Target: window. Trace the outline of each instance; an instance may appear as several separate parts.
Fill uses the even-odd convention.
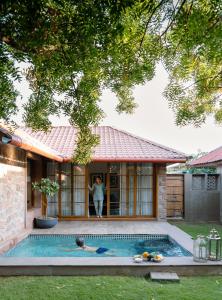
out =
[[[49,179],[55,181],[59,182],[58,181],[59,175],[59,170],[58,163],[54,162],[48,162],[47,165],[47,177],[51,178]],[[57,216],[58,214],[58,193],[57,193],[52,197],[48,197],[48,215],[51,216]]]
[[[89,216],[95,216],[94,205],[92,199],[92,194],[88,190],[88,181],[91,186],[96,176],[100,175],[106,188],[103,205],[103,216],[118,217],[153,216],[153,164],[149,163],[91,163],[87,168],[69,163],[60,164],[49,162],[47,166],[47,176],[53,180],[60,182],[60,192],[48,201],[49,215],[53,216],[58,214],[59,200],[61,194],[61,216],[68,217],[68,216],[81,217],[86,217],[87,207]]]
[[[137,204],[136,215],[139,216],[151,216],[153,212],[153,165],[149,163],[139,163],[141,164],[137,164]]]
[[[28,159],[27,162],[27,209],[29,209],[33,207],[34,205],[34,200],[32,186],[32,179],[33,165],[32,160]]]
[[[204,188],[204,183],[205,175],[203,174],[199,175],[192,175],[192,189],[195,190],[203,190]]]
[[[207,176],[207,190],[217,190],[218,188],[218,175],[216,174],[212,175],[214,174],[210,175],[212,174],[208,175]]]

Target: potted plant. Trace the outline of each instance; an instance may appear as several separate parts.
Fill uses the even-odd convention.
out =
[[[32,185],[33,190],[34,190],[38,191],[42,193],[42,203],[45,208],[45,212],[43,216],[35,218],[35,226],[38,228],[50,228],[54,226],[58,223],[58,221],[57,217],[48,217],[47,212],[48,201],[48,197],[51,197],[55,195],[59,189],[59,184],[55,181],[53,181],[48,178],[42,178],[40,182],[34,182]]]

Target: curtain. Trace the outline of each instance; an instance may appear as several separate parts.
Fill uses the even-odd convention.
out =
[[[48,216],[54,217],[58,215],[58,193],[56,193],[53,197],[49,197],[48,200],[48,207],[47,212],[48,210]],[[47,177],[54,181],[55,179],[57,182],[58,178],[58,164],[54,162],[48,162],[47,165]]]
[[[127,216],[128,215],[127,206],[127,192],[126,187],[127,189],[126,176],[127,171],[126,167],[126,163],[122,163],[120,166],[120,210],[119,215],[123,216]]]
[[[137,207],[136,214],[139,216],[151,216],[153,212],[153,187],[152,189],[153,183],[153,169],[152,164],[146,163],[141,163],[137,165]]]
[[[75,166],[73,168],[73,192],[74,196],[73,211],[73,215],[78,216],[84,216],[85,214],[85,167]]]

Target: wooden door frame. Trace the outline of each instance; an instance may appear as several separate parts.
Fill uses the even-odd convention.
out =
[[[151,162],[153,166],[152,180],[153,180],[152,190],[153,196],[153,212],[152,216],[137,216],[136,211],[137,213],[137,193],[138,189],[137,172],[137,163],[139,162],[134,162],[133,183],[134,188],[133,197],[133,214],[131,217],[129,214],[129,173],[127,168],[126,171],[126,204],[128,215],[126,216],[110,216],[110,174],[109,170],[110,166],[110,163],[107,164],[106,184],[107,204],[107,216],[103,216],[105,220],[156,220],[158,213],[158,192],[157,185],[158,187],[157,180],[157,165]],[[89,216],[89,192],[88,188],[89,180],[89,167],[85,165],[85,212],[83,216],[73,216],[75,215],[67,216],[62,216],[62,211],[61,178],[61,163],[59,163],[58,166],[59,175],[58,178],[60,188],[58,192],[58,214],[59,220],[93,220],[98,219],[93,216]],[[72,177],[71,182],[71,208],[74,209],[74,205],[73,201],[74,197],[73,189],[74,181]],[[71,178],[73,173],[73,164],[69,163],[71,164]],[[73,209],[71,214],[74,214]],[[124,176],[123,174],[119,176]]]

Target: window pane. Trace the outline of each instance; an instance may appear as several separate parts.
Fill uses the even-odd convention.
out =
[[[75,216],[84,216],[85,214],[85,167],[83,166],[74,166],[73,171],[73,199],[73,210],[72,214]]]
[[[73,174],[76,175],[81,175],[79,176],[83,175],[81,176],[85,175],[85,166],[78,165],[74,165],[73,168]]]
[[[137,215],[146,216],[151,216],[152,214],[152,209],[153,195],[152,190],[144,189],[138,189],[137,192]]]
[[[62,216],[68,216],[72,215],[71,208],[71,189],[62,189],[61,194],[61,200],[62,212]]]
[[[115,173],[120,174],[120,163],[110,163],[109,168],[109,173]]]
[[[153,179],[153,177],[151,176],[137,176],[137,186],[138,190],[140,188],[145,188],[152,189]]]
[[[82,189],[75,188],[74,191],[74,208],[73,215],[76,216],[84,216],[85,214],[85,191],[86,190]]]
[[[47,207],[48,216],[54,217],[58,215],[58,193],[56,193],[53,197],[49,197],[48,200],[48,209]],[[52,162],[47,162],[47,176],[49,179],[54,181],[55,179],[58,183],[58,163]]]
[[[110,191],[110,215],[119,216],[120,214],[120,189],[118,188],[114,188],[116,189],[111,188]]]
[[[58,176],[58,163],[52,162],[48,162],[47,165],[47,176]]]
[[[153,164],[149,163],[139,163],[137,166],[137,205],[136,212],[137,216],[152,216],[153,212]]]
[[[58,194],[56,194],[52,197],[49,197],[48,200],[48,216],[54,217],[58,216]]]
[[[152,175],[153,173],[153,164],[149,163],[138,163],[137,166],[137,175]]]
[[[135,164],[133,163],[128,163],[127,166],[129,176],[130,175],[134,175],[135,173]]]

